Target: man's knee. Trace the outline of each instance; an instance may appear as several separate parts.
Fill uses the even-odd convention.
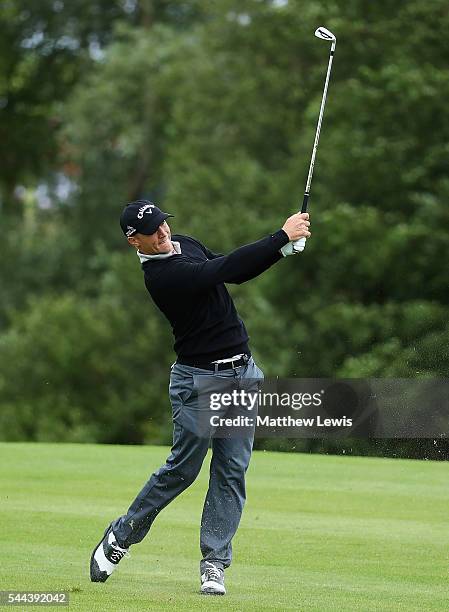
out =
[[[246,471],[249,464],[240,457],[234,457],[222,458],[216,457],[212,460],[211,467],[211,474],[223,481],[230,482],[240,483],[244,481]]]
[[[184,465],[181,465],[175,468],[172,473],[172,476],[179,478],[186,487],[190,486],[196,479],[201,469],[202,462],[189,462]]]
[[[168,459],[166,463],[161,469],[169,479],[178,481],[184,487],[190,486],[196,479],[201,469],[207,450],[204,452],[198,448],[198,451],[185,456],[175,456],[171,455]]]

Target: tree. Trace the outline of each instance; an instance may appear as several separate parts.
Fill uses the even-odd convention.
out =
[[[102,58],[103,50],[114,38],[115,26],[120,23],[147,28],[158,22],[169,22],[173,28],[183,29],[200,16],[200,3],[194,0],[189,2],[168,2],[164,0],[80,0],[69,2],[65,0],[42,0],[32,3],[21,0],[6,0],[0,4],[0,141],[3,145],[0,181],[0,211],[16,219],[22,215],[21,200],[15,196],[15,188],[20,183],[27,185],[46,178],[47,174],[61,169],[57,139],[62,120],[61,105],[70,97],[73,86]]]

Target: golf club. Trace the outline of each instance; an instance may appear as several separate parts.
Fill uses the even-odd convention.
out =
[[[319,27],[315,32],[315,36],[324,40],[331,41],[331,45],[328,66],[317,125],[315,137],[308,174],[301,211],[302,213],[307,212],[307,208],[315,160],[319,139],[322,121],[326,100],[329,81],[336,44],[336,38],[334,34],[324,27]],[[301,252],[304,250],[307,238],[303,237],[293,243],[292,248],[295,253]]]

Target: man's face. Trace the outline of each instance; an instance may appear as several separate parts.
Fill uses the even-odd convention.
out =
[[[135,247],[142,253],[150,255],[169,253],[174,249],[171,240],[171,234],[169,226],[165,220],[154,233],[150,235],[148,235],[137,233],[128,239],[128,242]]]

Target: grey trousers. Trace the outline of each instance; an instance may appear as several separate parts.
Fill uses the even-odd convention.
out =
[[[112,522],[112,527],[118,543],[125,548],[142,540],[148,532],[157,514],[194,481],[199,473],[210,443],[212,448],[209,484],[201,520],[200,543],[202,558],[200,565],[201,572],[205,561],[212,561],[221,568],[229,567],[232,559],[232,539],[238,527],[246,497],[245,484],[245,474],[249,464],[253,443],[253,435],[246,437],[214,438],[199,437],[189,429],[189,423],[198,409],[195,382],[202,376],[225,378],[230,377],[262,380],[263,374],[251,357],[247,365],[215,372],[174,363],[171,370],[169,391],[173,415],[173,446],[165,464],[151,476],[129,508],[128,513]]]

